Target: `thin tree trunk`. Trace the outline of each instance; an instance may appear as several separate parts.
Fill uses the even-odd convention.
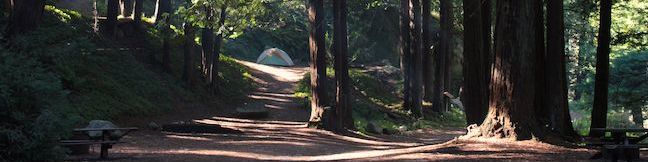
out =
[[[431,101],[433,97],[433,84],[434,86],[433,77],[434,73],[432,49],[431,50],[432,44],[432,37],[431,14],[431,0],[422,0],[422,21],[423,25],[422,29],[423,45],[422,47],[423,53],[422,59],[423,83],[422,82],[424,88],[423,92],[424,96],[423,95],[424,100]]]
[[[105,31],[106,35],[110,37],[114,37],[116,32],[117,19],[119,10],[119,5],[118,0],[108,0],[107,5],[107,19],[105,25]]]
[[[324,27],[325,25],[323,20],[324,16],[323,4],[323,0],[309,0],[308,9],[310,28],[309,46],[310,52],[310,57],[311,91],[312,95],[311,102],[311,116],[309,120],[309,126],[316,126],[324,119],[325,107],[327,103],[326,84],[326,60]]]
[[[461,99],[465,110],[466,119],[468,125],[477,124],[481,124],[488,109],[488,103],[485,101],[483,96],[487,95],[487,88],[483,82],[486,74],[483,70],[485,66],[483,61],[486,57],[487,51],[484,50],[483,45],[483,32],[481,16],[482,12],[482,6],[480,1],[472,0],[463,0],[464,33],[463,76],[464,78],[463,91]]]
[[[608,96],[609,70],[609,61],[610,45],[611,35],[610,31],[611,25],[611,12],[612,0],[600,0],[600,21],[596,62],[595,86],[594,93],[594,99],[591,117],[590,137],[602,137],[603,135],[600,131],[592,132],[591,128],[605,128],[607,124]]]
[[[411,110],[412,114],[416,117],[423,117],[422,110],[422,64],[423,46],[422,34],[421,5],[421,0],[411,0],[411,6],[410,17],[412,22],[410,28],[411,29],[410,36],[412,40],[410,48],[412,58],[411,59],[411,69],[410,78],[412,79],[411,86],[411,99],[412,105]]]
[[[223,33],[225,22],[227,15],[227,5],[223,5],[222,7],[221,5],[221,11],[218,24],[219,24],[219,32],[216,37],[214,49],[212,57],[212,64],[211,77],[212,79],[211,84],[211,88],[214,94],[218,91],[218,78],[219,80],[218,71],[219,71],[218,67],[219,63],[220,53],[222,46]]]
[[[143,9],[143,1],[145,0],[135,0],[134,12],[133,16],[135,17],[133,18],[136,25],[136,27],[138,27],[139,28],[141,24]]]
[[[125,17],[131,17],[133,14],[133,4],[134,6],[133,0],[120,0],[120,3],[121,15]]]
[[[183,75],[183,79],[187,84],[189,87],[193,86],[194,82],[194,76],[195,78],[194,71],[195,69],[193,68],[194,64],[194,59],[193,55],[194,47],[195,47],[194,43],[195,32],[193,27],[190,23],[186,22],[185,21],[184,28],[184,60]]]
[[[495,34],[495,61],[493,65],[493,74],[491,77],[491,87],[489,107],[489,112],[481,126],[480,133],[481,136],[489,137],[510,138],[518,140],[524,140],[543,136],[541,129],[538,125],[534,113],[535,78],[534,76],[535,68],[532,63],[535,62],[535,53],[534,47],[536,43],[534,38],[535,24],[535,8],[533,3],[529,3],[525,1],[513,0],[501,0],[497,2],[497,22]]]
[[[453,12],[454,6],[454,1],[448,1],[446,4],[446,12],[448,16],[446,27],[447,37],[445,43],[447,43],[445,49],[445,56],[446,60],[445,63],[444,80],[445,78],[444,85],[444,92],[448,92],[452,93],[453,80],[452,77],[454,58],[454,51],[455,47],[454,36],[453,31],[454,33],[454,19]],[[449,111],[450,106],[451,106],[449,98],[443,97],[444,107],[443,111]]]
[[[563,0],[547,0],[547,28],[546,67],[546,90],[547,108],[552,112],[550,118],[550,128],[563,136],[574,137],[578,136],[572,125],[568,104],[568,85],[566,66],[564,23],[564,17]]]
[[[163,15],[165,13],[169,14],[169,16],[168,16],[164,18],[165,23],[162,29],[163,44],[162,48],[162,65],[164,69],[167,73],[172,73],[171,65],[170,46],[170,32],[172,32],[170,28],[170,4],[170,0],[160,0],[160,9]]]
[[[409,0],[401,0],[400,7],[400,46],[401,68],[403,79],[403,100],[404,98],[403,108],[408,111],[409,111],[412,105],[410,90],[411,84],[411,78],[409,78],[410,70],[410,60],[411,54],[410,49],[411,43],[409,26],[410,24],[410,16],[409,18],[410,5]]]
[[[213,31],[211,28],[207,27],[202,29],[201,34],[202,53],[201,54],[201,73],[203,80],[204,78],[205,83],[209,84],[211,75],[210,76],[211,73],[209,72],[211,65],[209,60],[211,60],[211,57],[210,57],[213,52],[214,47],[213,49],[214,44],[213,40],[214,36]]]
[[[440,22],[441,29],[439,45],[439,51],[435,58],[436,61],[435,80],[433,96],[433,105],[432,110],[436,112],[441,112],[445,110],[446,101],[443,96],[447,82],[446,75],[448,67],[448,54],[451,37],[452,16],[450,0],[440,0],[441,15]]]
[[[352,108],[349,101],[350,97],[350,90],[348,69],[349,70],[348,60],[347,29],[347,8],[346,1],[336,0],[333,5],[334,19],[334,41],[335,63],[336,95],[336,102],[335,111],[339,121],[339,125],[338,128],[349,129],[354,130],[354,126],[352,114]]]

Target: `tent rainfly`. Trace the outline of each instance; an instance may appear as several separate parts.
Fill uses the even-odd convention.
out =
[[[294,64],[292,60],[286,52],[280,49],[276,48],[269,48],[262,52],[258,58],[256,62],[260,64],[272,65],[285,66],[294,66]]]

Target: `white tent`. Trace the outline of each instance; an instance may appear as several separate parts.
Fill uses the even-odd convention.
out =
[[[261,53],[256,62],[260,64],[272,65],[285,66],[294,66],[294,64],[292,60],[288,54],[284,51],[280,49],[276,48],[269,48],[271,49],[267,49]]]

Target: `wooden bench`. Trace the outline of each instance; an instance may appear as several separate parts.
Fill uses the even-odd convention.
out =
[[[620,159],[628,161],[636,160],[640,160],[640,154],[641,148],[648,148],[648,144],[644,144],[640,143],[644,139],[648,138],[648,129],[630,128],[593,128],[592,131],[596,131],[604,133],[608,132],[611,133],[611,137],[606,137],[595,141],[591,141],[586,144],[592,146],[602,146],[601,154],[612,161],[616,161]],[[638,137],[631,137],[626,134],[629,133],[645,133]]]
[[[129,128],[84,128],[74,129],[75,132],[82,132],[87,135],[88,132],[97,131],[101,131],[101,137],[91,137],[87,140],[61,140],[60,143],[63,146],[86,145],[101,145],[100,158],[103,159],[108,159],[108,149],[112,148],[113,144],[126,143],[119,140],[130,132],[138,130],[139,128],[131,127]],[[121,131],[123,134],[116,136],[112,135],[117,131]]]

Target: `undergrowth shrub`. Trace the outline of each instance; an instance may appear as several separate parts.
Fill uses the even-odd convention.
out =
[[[58,140],[66,135],[66,131],[74,120],[74,116],[66,113],[69,106],[66,99],[68,92],[64,90],[58,76],[44,67],[42,63],[35,59],[22,54],[18,54],[5,51],[0,51],[0,73],[3,77],[0,77],[0,161],[53,161],[62,159],[64,150],[58,146]]]

